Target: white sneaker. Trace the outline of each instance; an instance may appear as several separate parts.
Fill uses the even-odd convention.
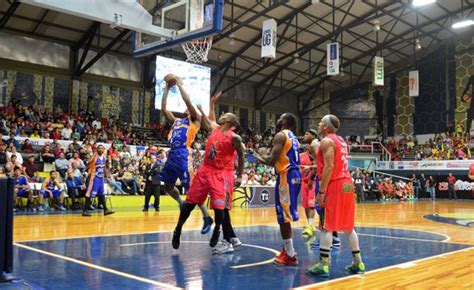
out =
[[[224,240],[223,240],[215,246],[212,250],[212,253],[215,254],[221,254],[230,253],[234,252],[234,248],[231,243],[228,242]]]
[[[239,239],[240,238],[234,237],[236,238],[231,238],[230,243],[231,241],[232,246],[235,248],[239,247],[243,244],[242,243]]]

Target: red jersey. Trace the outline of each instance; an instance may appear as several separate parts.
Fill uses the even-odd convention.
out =
[[[209,137],[205,147],[204,165],[209,166],[215,169],[234,170],[234,166],[235,148],[233,147],[232,140],[233,132],[229,130],[223,133],[220,128],[214,129]]]
[[[332,174],[330,181],[338,180],[340,179],[351,178],[348,168],[348,150],[346,142],[341,137],[334,134],[329,134],[325,137],[332,140],[334,144],[335,148],[334,159],[334,166]],[[322,150],[318,150],[317,155],[317,173],[320,179],[322,178],[322,174],[324,166],[324,158],[322,152]]]
[[[311,166],[315,165],[315,163],[311,156],[310,156],[308,152],[303,152],[305,153],[300,154],[300,164],[302,167],[305,166]],[[311,175],[312,169],[307,169],[301,168],[302,180],[302,181],[306,183],[309,182],[310,177]]]

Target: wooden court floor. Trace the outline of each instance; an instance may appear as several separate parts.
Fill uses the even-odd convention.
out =
[[[385,268],[370,271],[363,276],[350,276],[328,281],[317,285],[318,289],[334,288],[369,289],[381,288],[404,289],[474,289],[474,247],[463,250],[431,257]],[[80,237],[137,234],[155,232],[169,232],[173,230],[178,214],[178,210],[167,210],[156,212],[142,213],[138,208],[136,212],[119,212],[112,216],[105,217],[98,214],[90,218],[84,218],[78,215],[68,214],[62,215],[24,216],[15,216],[14,240],[19,243],[29,241],[47,240]],[[460,243],[474,245],[474,228],[460,225],[428,220],[424,216],[432,214],[438,214],[452,218],[471,219],[474,212],[474,201],[420,201],[411,203],[392,202],[383,204],[379,203],[363,204],[358,204],[356,211],[356,225],[362,227],[391,228],[436,233],[447,236],[448,243]],[[232,219],[234,226],[239,227],[262,225],[276,225],[276,218],[273,208],[251,209],[236,208],[232,212]],[[200,229],[202,222],[202,215],[196,209],[184,228],[188,229]],[[301,221],[294,226],[301,227],[305,226],[304,211],[300,210]],[[316,286],[308,285],[303,288],[316,288]]]

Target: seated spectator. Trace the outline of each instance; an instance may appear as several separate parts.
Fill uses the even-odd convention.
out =
[[[74,152],[79,152],[81,148],[81,146],[78,142],[79,138],[74,138],[73,141],[72,145],[73,147]]]
[[[85,196],[86,190],[86,186],[84,181],[82,177],[80,176],[75,176],[74,173],[73,169],[71,169],[67,171],[66,185],[68,190],[68,195],[71,199],[72,205],[72,209],[75,210],[79,210],[79,205],[77,201],[76,203],[76,198],[80,198]]]
[[[52,170],[49,177],[45,179],[42,185],[41,194],[39,194],[39,202],[38,211],[44,211],[43,204],[45,199],[55,199],[58,204],[57,209],[61,211],[65,211],[67,209],[63,206],[64,198],[64,190],[59,182],[58,172]]]
[[[41,138],[37,130],[35,130],[30,136],[31,139],[37,139]]]
[[[70,165],[69,161],[65,159],[65,154],[61,152],[59,155],[59,158],[55,160],[55,167],[58,172],[63,179],[66,177],[66,174],[70,167]]]
[[[24,168],[24,172],[28,179],[32,182],[41,182],[42,180],[38,175],[39,170],[37,165],[35,162],[35,156],[33,155],[29,155],[25,163],[23,164]]]
[[[12,145],[9,147],[9,151],[7,151],[7,158],[14,164],[16,164],[16,166],[22,166],[23,162],[23,158],[21,154],[22,153],[17,152],[17,148]],[[12,161],[12,157],[15,156],[16,156],[16,158],[15,162]]]
[[[68,148],[66,152],[65,151],[65,156],[68,160],[72,159],[76,151],[75,151],[72,143],[71,142],[68,146]]]
[[[5,151],[5,147],[7,146],[4,146],[0,145],[0,165],[5,165],[8,161],[8,157],[6,152]]]
[[[51,152],[51,148],[48,142],[43,148],[43,150],[41,154],[41,159],[42,157],[43,162],[48,163],[54,163],[55,159],[56,159],[54,154]]]
[[[14,133],[10,133],[10,137],[6,142],[9,147],[11,143],[18,151],[20,149],[20,145],[21,146],[19,141],[15,139],[15,135]]]
[[[29,139],[25,139],[25,140],[22,145],[21,147],[21,151],[27,153],[33,153],[34,151],[33,146],[30,140]]]
[[[80,154],[76,152],[75,154],[74,152],[73,158],[69,159],[69,161],[72,168],[72,163],[76,163],[78,169],[82,172],[84,172],[86,167],[83,161],[80,157]]]
[[[70,124],[67,124],[66,127],[64,127],[61,131],[61,135],[62,139],[66,140],[70,140],[71,138],[71,136],[73,132],[72,128]]]
[[[59,128],[55,128],[53,131],[52,136],[51,134],[52,139],[57,140],[61,139],[61,134],[59,130]]]

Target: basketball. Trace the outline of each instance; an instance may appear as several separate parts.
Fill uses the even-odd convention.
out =
[[[169,73],[171,74],[167,74],[164,78],[165,82],[166,82],[168,87],[170,88],[176,85],[177,83],[177,79],[176,75]]]

